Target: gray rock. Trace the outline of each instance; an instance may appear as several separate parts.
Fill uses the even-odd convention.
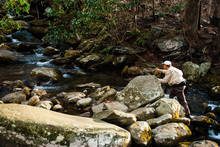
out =
[[[18,53],[7,50],[0,50],[0,63],[8,63],[6,64],[11,63],[13,63],[19,60],[19,58],[17,57],[19,57]]]
[[[1,100],[5,103],[21,103],[22,101],[26,101],[26,97],[27,97],[25,93],[23,91],[20,91],[12,93],[5,95],[4,98],[3,96]]]
[[[139,108],[131,112],[133,115],[134,113],[138,121],[146,121],[147,120],[155,117],[155,109],[152,107],[141,107],[143,108]]]
[[[67,101],[69,103],[75,103],[79,100],[83,98],[85,98],[86,95],[82,92],[67,92],[69,93],[65,93],[64,96],[65,101]]]
[[[101,59],[101,57],[95,54],[91,54],[93,55],[89,55],[85,57],[81,57],[76,59],[80,64],[84,66],[88,66],[95,63],[99,62]]]
[[[45,80],[49,80],[51,79],[55,81],[59,80],[62,76],[60,71],[57,70],[53,68],[43,67],[38,67],[36,68],[35,68],[31,71],[30,76],[33,78],[40,80],[40,81]]]
[[[66,50],[64,56],[66,58],[74,58],[78,57],[81,53],[81,51],[77,50]]]
[[[180,37],[174,37],[176,38],[164,39],[159,39],[155,41],[156,46],[160,49],[161,52],[170,52],[182,49],[184,46],[184,39]]]
[[[99,101],[97,102],[98,104],[103,102],[105,100],[110,99],[114,99],[115,93],[116,95],[116,90],[112,88],[109,86],[104,86],[106,87],[99,88],[94,92],[91,94],[90,93],[90,97],[94,98]]]
[[[190,81],[197,81],[199,79],[200,75],[200,69],[199,65],[193,63],[189,61],[187,62],[185,62],[182,67],[183,73],[185,78]]]
[[[125,112],[127,112],[128,108],[127,106],[117,101],[112,101],[114,102],[110,102],[104,103],[105,108],[108,110],[117,110]]]
[[[57,105],[54,105],[52,109],[55,111],[58,111],[63,110],[63,106],[59,104],[55,104]]]
[[[29,100],[28,103],[28,105],[35,106],[39,101],[40,103],[40,99],[39,96],[35,95],[36,96],[32,96]]]
[[[181,140],[187,137],[190,137],[192,134],[191,130],[184,124],[182,123],[170,123],[166,124],[159,126],[152,130],[152,135],[154,139],[156,145],[159,146],[174,146]]]
[[[211,62],[204,62],[203,64],[202,62],[199,68],[199,73],[201,77],[204,77],[208,72],[211,67]]]
[[[134,138],[134,141],[138,144],[146,146],[150,144],[151,142],[151,137],[152,139],[151,133],[152,135],[151,129],[147,122],[143,121],[138,121],[134,123],[130,126],[129,127],[128,129],[131,134],[132,138],[133,140]]]
[[[106,110],[101,112],[100,112],[94,115],[93,117],[98,119],[106,121],[112,123],[116,124],[120,126],[127,126],[133,124],[135,121],[136,123],[136,118],[134,114],[131,114],[116,110]]]
[[[183,108],[177,100],[168,98],[163,98],[161,99],[150,105],[150,106],[155,108],[156,112],[157,115],[160,116],[166,114],[171,114],[173,118],[177,118],[185,116],[185,114],[183,110]]]
[[[165,114],[161,116],[156,118],[148,119],[147,122],[151,127],[155,127],[168,123],[172,121],[172,115],[170,114]]]
[[[58,53],[61,51],[59,49],[49,46],[47,47],[46,47],[44,51],[44,55],[53,55]]]
[[[126,147],[130,145],[131,139],[130,133],[124,129],[114,125],[106,123],[102,121],[89,118],[85,118],[71,115],[64,114],[56,112],[29,106],[25,105],[5,104],[0,106],[0,125],[1,139],[10,144],[17,144],[19,141],[19,145],[24,146],[51,146],[55,147],[68,146],[103,146]]]
[[[104,103],[100,103],[100,104],[92,106],[92,109],[91,107],[93,114],[95,114],[101,112],[104,110]]]
[[[209,140],[197,140],[199,141],[194,141],[188,146],[191,147],[219,147],[219,146],[216,142]]]
[[[36,106],[42,108],[49,110],[52,108],[53,104],[51,101],[50,101],[44,100],[46,101],[42,101],[38,102]]]
[[[34,88],[31,92],[31,96],[37,96],[41,97],[47,95],[47,91],[42,89],[36,88]]]
[[[85,107],[91,104],[92,100],[91,98],[83,98],[85,99],[81,99],[77,101],[77,106],[80,107]]]
[[[121,91],[116,94],[117,99],[118,101],[123,103],[128,106],[129,110],[130,111],[136,109],[141,106],[152,102],[155,101],[160,98],[164,95],[164,92],[159,81],[155,76],[149,75],[147,76],[139,76],[130,81],[126,87]]]

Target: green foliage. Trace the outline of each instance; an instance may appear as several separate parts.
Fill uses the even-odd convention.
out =
[[[29,13],[30,8],[30,4],[29,4],[28,0],[6,0],[4,6],[8,11],[10,13],[14,15],[19,15],[25,13],[23,14],[28,13]]]
[[[54,0],[53,7],[45,14],[49,17],[54,18],[49,29],[50,32],[44,39],[57,42],[58,41],[64,41],[69,38],[74,38],[77,33],[85,38],[89,38],[102,32],[110,33],[114,39],[118,40],[122,39],[123,33],[127,31],[131,26],[129,23],[133,17],[132,18],[128,12],[132,7],[136,5],[136,0],[132,0],[132,3],[124,3],[118,2],[114,0],[74,0],[76,1],[70,0]]]
[[[1,3],[1,7],[9,13],[9,14],[14,15],[19,15],[23,14],[28,13],[30,8],[30,3],[29,5],[28,0],[6,0]],[[2,18],[1,17],[0,24],[0,32],[7,33],[5,34],[11,33],[16,30],[18,30],[20,29],[20,25],[13,20],[9,18],[12,16],[8,15],[7,15]]]

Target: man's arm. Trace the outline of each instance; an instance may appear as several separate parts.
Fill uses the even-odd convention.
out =
[[[170,72],[166,72],[165,75],[166,76],[162,79],[157,79],[162,83],[168,83],[168,81],[169,81],[171,77],[171,73]]]

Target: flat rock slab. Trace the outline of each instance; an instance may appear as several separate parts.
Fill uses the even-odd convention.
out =
[[[18,144],[22,146],[54,146],[52,147],[61,146],[109,146],[124,147],[128,146],[131,140],[131,137],[129,132],[117,126],[103,122],[103,121],[87,118],[78,117],[51,111],[44,109],[25,105],[13,104],[0,104],[0,133],[1,131],[0,142],[3,143]]]

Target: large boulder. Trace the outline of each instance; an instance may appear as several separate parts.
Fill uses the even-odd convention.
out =
[[[200,75],[200,69],[199,65],[195,64],[190,61],[186,62],[185,62],[182,67],[183,73],[185,78],[190,81],[197,81],[199,79]]]
[[[150,106],[155,108],[157,116],[161,116],[165,114],[171,114],[173,118],[178,118],[184,116],[183,109],[183,108],[177,100],[168,98],[163,98],[161,99],[150,105]]]
[[[117,100],[127,105],[130,111],[136,109],[141,106],[152,102],[155,101],[160,98],[164,95],[164,92],[159,81],[155,76],[149,75],[147,76],[139,76],[130,81],[126,87],[121,91],[117,93]]]
[[[142,145],[146,146],[150,144],[151,142],[152,134],[151,129],[147,122],[143,121],[138,121],[132,124],[132,125],[128,127],[128,129],[130,132],[132,137],[136,143]]]
[[[43,67],[39,67],[35,68],[31,71],[30,76],[35,79],[42,80],[40,81],[45,80],[49,80],[51,79],[55,81],[59,80],[61,78],[61,74],[60,71],[57,70],[53,68]]]
[[[180,37],[174,37],[176,38],[164,39],[159,39],[154,42],[156,46],[160,49],[161,52],[170,52],[182,49],[184,46],[184,39]]]
[[[146,121],[147,120],[155,117],[155,109],[152,107],[143,107],[139,108],[131,112],[133,114],[136,116],[137,120],[142,121]]]
[[[98,119],[106,121],[112,123],[122,126],[126,126],[130,125],[135,122],[136,122],[136,118],[134,114],[126,113],[121,111],[115,110],[106,110],[95,114],[93,117]]]
[[[152,127],[156,127],[160,125],[167,124],[165,123],[171,122],[172,118],[172,115],[170,114],[165,114],[159,117],[155,118],[154,118],[147,120],[147,123]]]
[[[23,91],[19,91],[17,92],[16,92],[8,94],[1,98],[1,100],[5,103],[20,103],[24,101],[26,101],[26,97],[27,97],[25,93]]]
[[[2,63],[6,64],[4,63],[13,63],[17,61],[18,61],[18,55],[19,57],[18,53],[7,50],[0,50],[0,65]]]
[[[170,123],[166,124],[159,126],[152,130],[152,135],[157,146],[174,146],[181,140],[187,137],[190,137],[192,134],[191,130],[184,124],[182,123]]]
[[[56,147],[61,146],[107,146],[124,147],[129,146],[131,139],[130,133],[127,131],[117,126],[103,122],[103,121],[86,118],[78,117],[51,111],[40,108],[25,105],[9,104],[2,104],[0,107],[0,130],[1,134],[0,139],[1,145],[5,146],[10,145],[31,146],[52,146]]]

